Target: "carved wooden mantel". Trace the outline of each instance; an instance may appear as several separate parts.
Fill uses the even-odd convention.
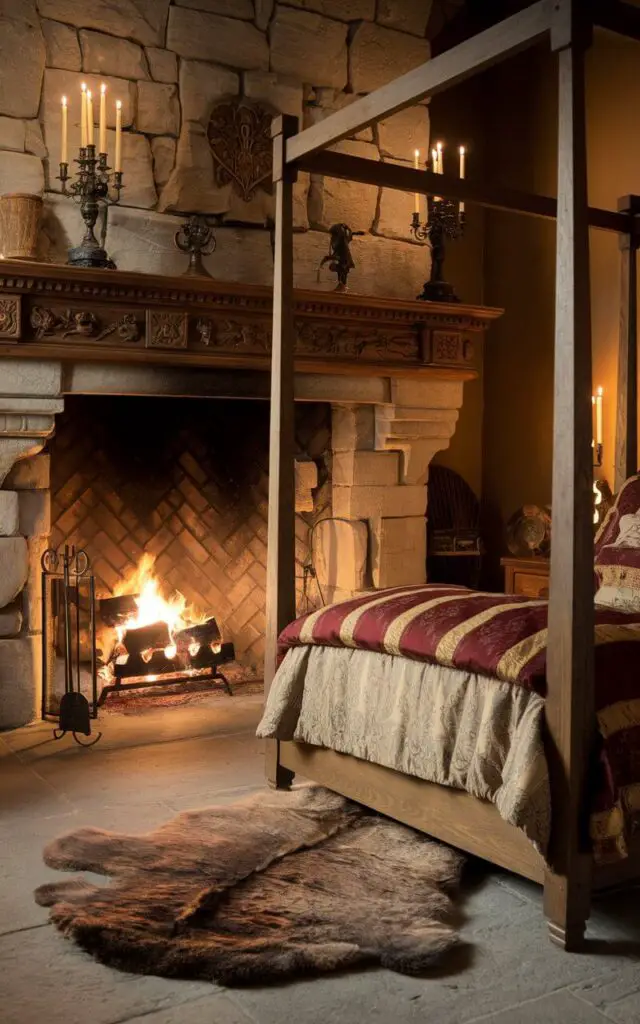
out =
[[[89,270],[56,265],[2,261],[0,265],[0,354],[8,357],[175,365],[214,368],[268,370],[270,362],[272,290],[266,287],[214,281],[202,278],[169,277],[103,270]],[[474,378],[474,340],[502,311],[497,309],[369,297],[348,293],[301,291],[296,292],[297,369],[302,372],[468,380]]]

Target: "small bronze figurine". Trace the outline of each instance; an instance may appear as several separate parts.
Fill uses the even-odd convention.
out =
[[[216,242],[211,225],[204,216],[193,213],[175,234],[175,245],[181,251],[190,255],[189,264],[184,276],[211,276],[203,264],[202,257],[213,253],[216,247]]]
[[[355,266],[350,250],[350,244],[354,235],[364,235],[362,231],[352,231],[346,223],[334,224],[330,229],[330,249],[329,254],[322,258],[318,270],[318,280],[320,276],[320,269],[328,262],[330,270],[338,275],[338,283],[335,290],[340,292],[347,291],[348,274]]]

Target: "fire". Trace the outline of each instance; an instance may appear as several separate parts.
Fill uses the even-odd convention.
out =
[[[116,627],[119,643],[123,638],[128,630],[149,626],[159,622],[166,622],[172,642],[164,651],[168,658],[175,657],[176,651],[174,640],[175,633],[192,625],[204,622],[207,617],[189,606],[185,597],[177,590],[168,600],[163,597],[158,579],[153,574],[155,558],[151,553],[145,553],[141,558],[138,566],[134,573],[114,589],[114,596],[123,596],[129,594],[136,594],[137,613]]]

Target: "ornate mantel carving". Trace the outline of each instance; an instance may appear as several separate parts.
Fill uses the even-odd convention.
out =
[[[105,362],[144,362],[213,368],[269,370],[271,342],[271,290],[265,287],[181,277],[177,278],[4,261],[0,265],[0,350],[3,355],[80,361],[97,358]],[[496,309],[364,297],[350,293],[296,292],[297,369],[319,373],[362,373],[364,363],[373,376],[442,376],[463,381],[477,376],[473,364],[473,340],[502,312]]]

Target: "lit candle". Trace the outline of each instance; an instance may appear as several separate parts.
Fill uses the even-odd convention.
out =
[[[116,103],[116,129],[114,170],[118,172],[122,170],[121,145],[122,119],[122,104],[119,99]]]
[[[600,446],[603,442],[603,388],[598,386],[596,393],[596,399],[595,403],[596,409],[596,444]]]
[[[105,154],[107,153],[106,132],[106,85],[102,82],[100,89],[100,101],[99,124],[99,152]]]
[[[436,148],[437,152],[438,173],[443,175],[443,144],[439,141]]]
[[[83,82],[81,86],[81,146],[84,148],[87,144],[87,94],[86,96],[87,88],[86,83]]]
[[[432,153],[432,161],[431,159],[433,173],[439,173],[438,166],[438,153],[436,148],[432,148],[431,155]],[[438,196],[434,196],[434,202],[440,202],[440,197]]]
[[[464,180],[466,175],[466,152],[464,146],[459,146],[460,166],[460,179]],[[459,209],[461,214],[465,212],[465,204],[462,200],[459,205]]]
[[[67,97],[63,95],[61,103],[61,112],[62,116],[61,131],[61,163],[68,163],[68,116]]]
[[[414,210],[416,214],[419,214],[420,208],[420,198],[419,193],[414,193]],[[420,152],[417,148],[414,152],[414,169],[419,170],[419,162]]]
[[[94,127],[93,114],[92,91],[87,90],[87,145],[91,147],[94,143]]]

